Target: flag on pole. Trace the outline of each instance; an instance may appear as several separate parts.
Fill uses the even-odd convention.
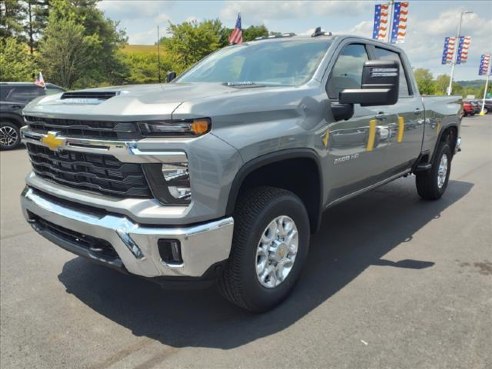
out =
[[[384,4],[379,4],[375,5],[374,21],[373,34],[373,39],[385,41],[388,33],[389,8],[389,3]]]
[[[394,5],[393,20],[392,24],[391,43],[403,43],[406,35],[407,21],[408,14],[408,10],[409,2],[395,2]]]
[[[461,64],[466,62],[468,57],[468,53],[471,42],[471,37],[469,36],[460,36],[459,41],[457,56],[456,60],[456,64]]]
[[[40,87],[45,88],[45,82],[43,76],[41,72],[39,72],[39,74],[34,83],[36,83],[34,84]]]
[[[445,37],[444,47],[442,57],[442,64],[448,64],[452,62],[455,49],[456,45],[456,37]]]
[[[479,72],[479,75],[485,75],[489,74],[489,69],[491,58],[490,54],[482,54],[481,56]],[[492,74],[492,69],[491,72]]]
[[[231,33],[229,37],[229,42],[231,45],[234,44],[241,44],[243,40],[242,34],[241,21],[241,17],[239,12],[238,14],[234,30]]]

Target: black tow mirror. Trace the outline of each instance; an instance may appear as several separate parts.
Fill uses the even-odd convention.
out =
[[[172,71],[168,72],[167,73],[166,78],[166,82],[168,83],[172,81],[176,78],[176,72]]]
[[[362,89],[345,89],[339,93],[339,102],[343,104],[360,104],[361,106],[392,105],[398,101],[399,89],[399,66],[398,62],[394,61],[375,60],[365,62],[363,67],[362,80]]]

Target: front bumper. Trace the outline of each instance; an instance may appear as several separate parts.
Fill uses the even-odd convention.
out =
[[[36,231],[56,244],[75,253],[111,267],[125,269],[130,273],[145,277],[202,277],[214,265],[229,258],[234,223],[231,217],[191,226],[175,226],[171,227],[139,224],[122,215],[105,212],[97,212],[67,201],[60,201],[33,188],[26,187],[21,196],[21,203],[24,215]],[[180,240],[182,264],[167,264],[162,260],[157,246],[159,239],[169,239]],[[118,257],[111,259],[106,258],[88,248],[84,248],[83,243],[78,241],[86,235],[95,239],[103,240],[113,248]],[[51,232],[49,227],[43,227],[45,221],[63,230],[60,234]],[[73,236],[69,237],[62,236],[66,233]]]

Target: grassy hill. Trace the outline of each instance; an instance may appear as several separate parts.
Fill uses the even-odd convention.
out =
[[[127,54],[148,55],[157,55],[157,45],[126,45],[122,50],[123,53],[129,55]],[[165,52],[162,46],[161,45],[160,52],[162,56]]]

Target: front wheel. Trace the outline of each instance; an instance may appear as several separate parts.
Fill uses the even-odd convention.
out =
[[[20,142],[20,134],[19,127],[13,123],[8,121],[0,122],[0,150],[11,150],[19,146]]]
[[[224,272],[219,281],[219,289],[222,295],[238,306],[252,312],[261,312],[271,309],[285,299],[293,287],[299,276],[308,251],[310,231],[308,215],[303,203],[296,195],[291,192],[281,189],[269,187],[259,187],[246,192],[240,197],[234,214],[235,224],[231,254]]]
[[[448,184],[451,166],[452,155],[450,147],[447,143],[441,143],[438,148],[436,155],[432,163],[432,167],[428,171],[416,173],[416,185],[418,193],[424,200],[438,200],[444,193]]]

